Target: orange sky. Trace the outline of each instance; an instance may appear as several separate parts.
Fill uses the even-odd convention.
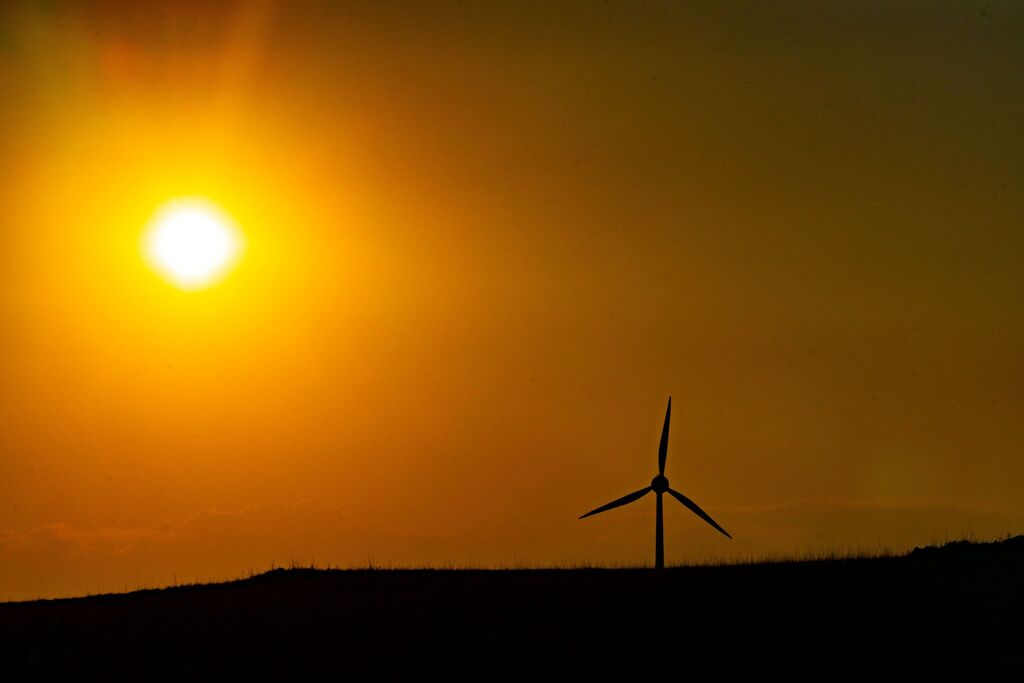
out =
[[[666,398],[674,396],[667,476],[735,536],[731,542],[667,499],[667,562],[909,547],[970,534],[985,538],[1024,531],[1024,230],[1024,7],[1017,3],[790,4],[783,8],[612,4],[270,4],[166,4],[24,3],[0,12],[0,599],[63,595],[234,576],[294,561],[342,565],[526,565],[652,562],[654,499],[579,522],[576,516],[651,481]],[[149,269],[138,251],[141,231],[161,202],[182,195],[204,195],[232,215],[247,236],[247,254],[225,281],[204,291],[181,292]]]

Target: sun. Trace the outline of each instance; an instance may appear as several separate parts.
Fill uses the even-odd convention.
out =
[[[237,262],[243,247],[242,234],[232,219],[212,202],[202,198],[179,198],[166,203],[157,210],[148,224],[143,237],[143,255],[152,268],[181,289],[194,290],[205,288],[221,280]]]

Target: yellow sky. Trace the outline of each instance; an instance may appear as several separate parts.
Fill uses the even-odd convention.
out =
[[[654,498],[580,522],[577,515],[646,484],[653,475],[665,400],[674,396],[667,476],[734,535],[731,542],[671,501],[665,501],[668,562],[918,545],[968,533],[986,537],[1023,531],[1024,361],[1024,133],[1024,9],[1016,3],[754,7],[514,3],[509,6],[198,3],[23,3],[0,12],[0,599],[57,595],[243,574],[275,563],[519,565],[652,562]],[[230,214],[246,235],[246,254],[225,280],[205,290],[181,291],[152,271],[139,251],[143,228],[162,203],[180,196],[204,196]]]

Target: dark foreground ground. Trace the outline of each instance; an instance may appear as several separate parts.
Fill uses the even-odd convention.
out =
[[[74,599],[0,604],[0,675],[81,677],[88,673],[124,678],[283,677],[290,680],[314,676],[334,679],[403,678],[633,679],[651,672],[665,679],[731,679],[737,673],[776,677],[780,674],[829,680],[865,673],[880,677],[895,670],[987,677],[1001,667],[1016,681],[1024,661],[1024,536],[993,544],[960,543],[916,551],[905,557],[650,570],[521,570],[517,571],[373,570],[279,570],[237,582]]]

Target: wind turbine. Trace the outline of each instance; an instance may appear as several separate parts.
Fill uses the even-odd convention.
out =
[[[652,480],[650,486],[634,492],[584,514],[579,519],[584,518],[631,503],[643,497],[653,490],[657,494],[656,515],[656,532],[655,569],[662,569],[664,565],[663,508],[662,495],[667,492],[717,530],[731,539],[731,536],[694,502],[682,494],[669,487],[669,481],[664,475],[667,453],[667,446],[671,408],[671,397],[669,397],[668,406],[662,431],[658,457],[659,473]]]

